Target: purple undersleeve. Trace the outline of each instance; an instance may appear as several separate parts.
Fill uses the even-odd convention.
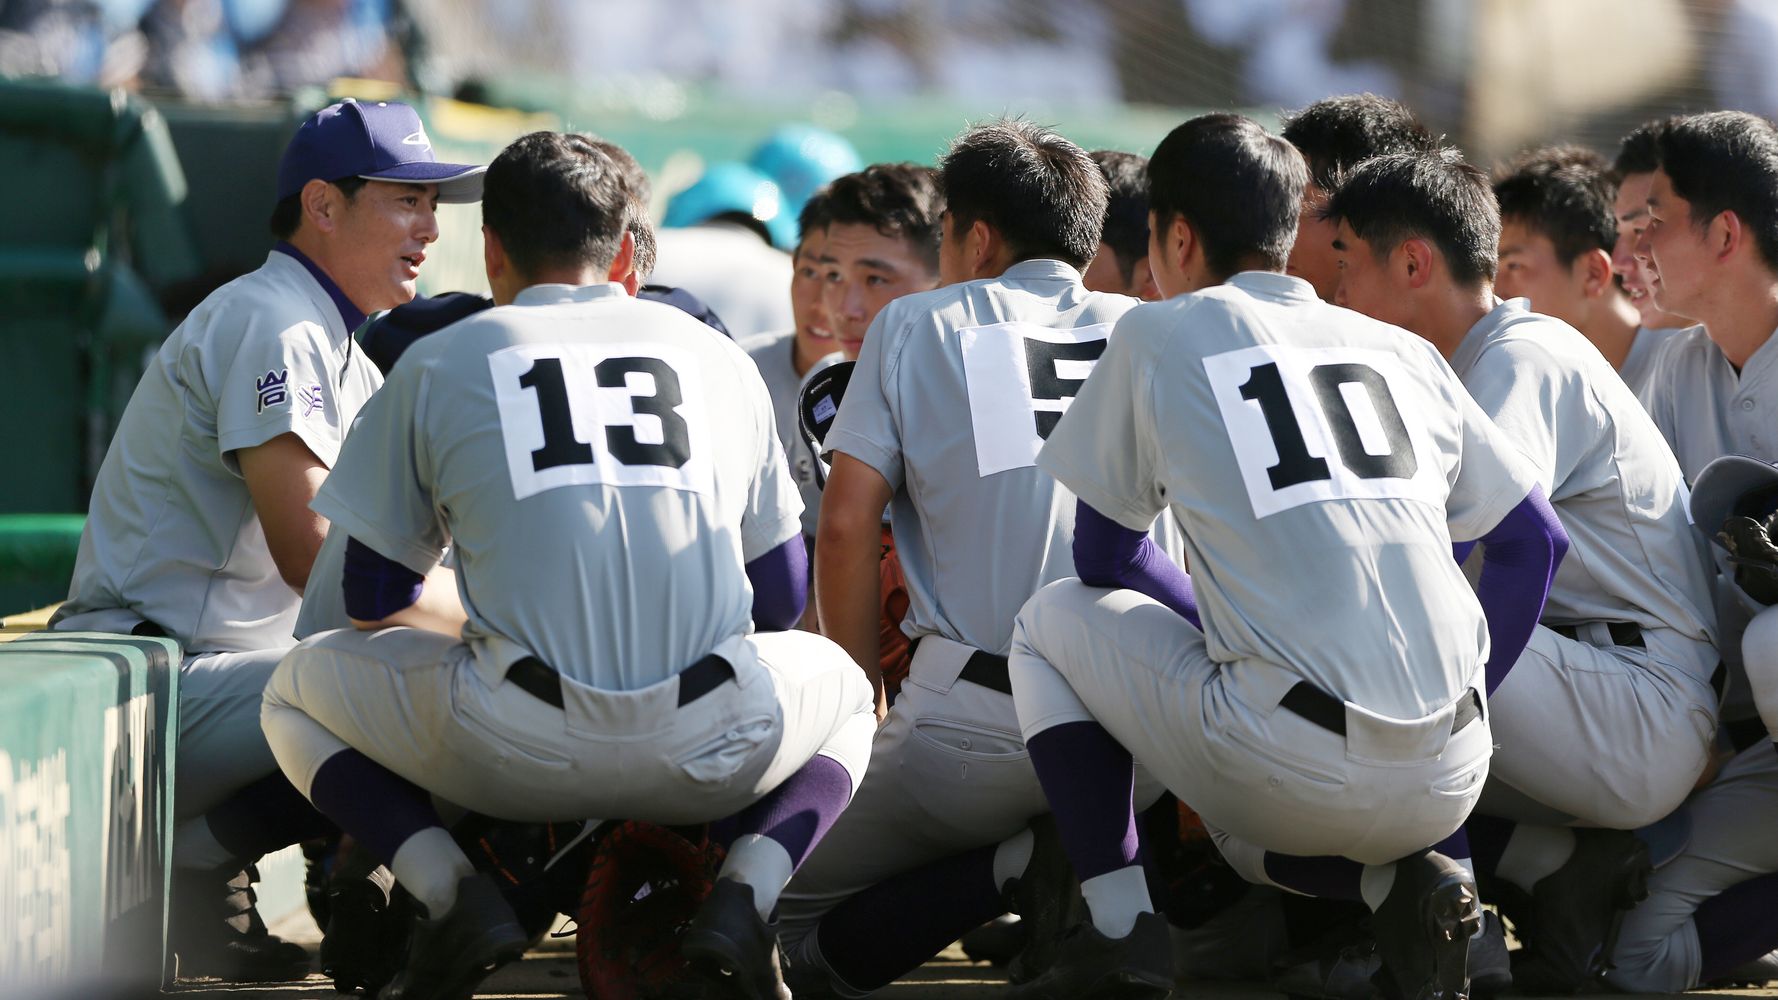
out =
[[[1130,529],[1104,516],[1083,500],[1077,502],[1075,533],[1072,552],[1077,574],[1082,582],[1090,586],[1133,590],[1155,600],[1173,610],[1201,630],[1201,626],[1190,576],[1159,549],[1146,533]]]
[[[752,617],[758,631],[782,631],[794,628],[805,610],[809,580],[808,557],[802,537],[798,535],[744,566],[753,591]]]
[[[1488,624],[1491,653],[1486,668],[1486,691],[1493,693],[1521,655],[1541,617],[1557,567],[1569,547],[1569,539],[1541,489],[1536,487],[1483,538],[1483,564],[1476,592]]]
[[[416,603],[420,596],[424,581],[424,576],[399,563],[384,556],[353,538],[348,538],[344,559],[343,590],[346,613],[354,620],[369,622],[380,621]]]

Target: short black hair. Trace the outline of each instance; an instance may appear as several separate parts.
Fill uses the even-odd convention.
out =
[[[827,186],[827,225],[861,224],[870,226],[882,235],[904,240],[934,273],[938,269],[941,217],[945,208],[936,173],[929,167],[912,162],[872,164],[863,170],[837,178]]]
[[[1659,164],[1670,180],[1675,193],[1689,203],[1692,222],[1701,230],[1723,211],[1733,211],[1754,241],[1767,267],[1778,270],[1778,129],[1768,120],[1745,112],[1719,111],[1684,117],[1670,123],[1657,137]]]
[[[1624,136],[1612,165],[1612,169],[1618,180],[1632,174],[1653,173],[1659,166],[1658,140],[1660,135],[1675,118],[1657,118],[1643,123]]]
[[[1583,147],[1562,144],[1525,153],[1495,177],[1493,187],[1501,218],[1519,221],[1550,240],[1560,263],[1566,266],[1588,251],[1601,250],[1610,255],[1617,239],[1617,224],[1614,208],[1617,184],[1603,157]]]
[[[951,233],[962,233],[979,220],[996,228],[1015,260],[1054,258],[1083,269],[1098,250],[1107,202],[1106,181],[1085,150],[1050,129],[1022,119],[1004,119],[970,128],[955,139],[940,162],[940,180],[951,219]]]
[[[1373,93],[1329,97],[1285,116],[1280,134],[1302,153],[1309,166],[1311,182],[1328,194],[1337,188],[1352,169],[1371,157],[1395,153],[1426,152],[1437,148],[1438,140],[1407,107],[1399,102]]]
[[[621,172],[630,197],[630,215],[626,227],[632,236],[634,245],[633,271],[644,281],[653,271],[657,260],[658,246],[650,211],[652,185],[647,173],[629,151],[617,143],[590,134],[585,136],[592,145],[608,156]]]
[[[1135,265],[1149,254],[1147,158],[1134,153],[1112,150],[1098,150],[1090,154],[1108,183],[1108,200],[1100,239],[1101,243],[1111,248],[1121,277],[1126,284],[1133,280]]]
[[[1282,271],[1294,243],[1308,171],[1303,158],[1293,146],[1244,116],[1219,112],[1194,118],[1176,127],[1159,143],[1147,166],[1149,201],[1155,227],[1165,232],[1175,216],[1182,216],[1202,243],[1208,265],[1222,279],[1253,266]]]
[[[799,249],[812,233],[825,230],[832,221],[830,185],[824,185],[809,197],[799,214],[798,221],[799,230],[798,243]]]
[[[1455,281],[1465,285],[1492,281],[1497,269],[1500,224],[1498,205],[1487,177],[1452,148],[1432,152],[1389,154],[1361,163],[1333,194],[1322,217],[1344,222],[1381,257],[1389,253],[1407,239],[1427,239],[1438,249]]]
[[[521,274],[530,276],[555,267],[608,268],[615,259],[630,219],[630,190],[621,167],[585,135],[541,131],[522,136],[504,149],[489,166],[485,177],[482,203],[484,224],[498,236],[508,256]]]
[[[298,230],[302,217],[301,196],[300,191],[278,201],[268,221],[268,227],[274,238],[281,241],[290,239]],[[350,204],[369,181],[356,175],[327,181],[342,191]]]

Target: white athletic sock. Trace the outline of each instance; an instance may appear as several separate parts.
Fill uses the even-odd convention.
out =
[[[1129,936],[1140,913],[1153,912],[1144,869],[1137,863],[1082,881],[1081,889],[1095,929],[1104,936],[1115,939]]]
[[[1556,871],[1572,856],[1576,843],[1574,833],[1566,828],[1519,823],[1515,828],[1501,856],[1496,874],[1528,892],[1532,891],[1537,882]]]
[[[787,850],[775,840],[760,834],[746,834],[739,837],[729,849],[718,877],[731,879],[752,887],[756,909],[762,920],[768,920],[784,887],[794,872],[794,864]]]
[[[993,857],[992,870],[994,885],[1004,891],[1008,882],[1023,876],[1032,857],[1034,846],[1034,835],[1028,827],[999,844]]]
[[[1361,897],[1369,909],[1374,912],[1381,906],[1386,899],[1394,883],[1396,872],[1395,862],[1383,865],[1366,865],[1361,873],[1360,886]]]
[[[441,919],[455,903],[458,881],[474,872],[472,864],[443,827],[428,827],[411,836],[398,848],[389,866],[399,883],[424,906],[430,919]]]
[[[213,870],[237,859],[217,841],[205,817],[200,816],[179,824],[174,832],[173,864],[175,868],[191,870]]]

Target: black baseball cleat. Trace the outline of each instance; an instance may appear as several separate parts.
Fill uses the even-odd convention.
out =
[[[458,883],[455,903],[441,918],[429,920],[422,905],[414,903],[415,916],[403,967],[378,995],[383,1000],[468,1000],[475,986],[501,966],[522,956],[528,943],[528,935],[490,877],[480,872],[463,877]]]
[[[1032,822],[1033,842],[1032,854],[1022,875],[1008,883],[1003,892],[1010,910],[1020,915],[1019,927],[1023,929],[1023,945],[1007,964],[1008,980],[1015,984],[1031,981],[1051,966],[1069,928],[1088,918],[1077,877],[1062,847],[1053,816],[1046,814]]]
[[[1598,829],[1574,829],[1575,847],[1571,857],[1556,871],[1537,882],[1532,891],[1532,913],[1527,944],[1513,970],[1514,982],[1520,993],[1569,994],[1593,982],[1612,967],[1611,957],[1624,917],[1633,906],[1647,897],[1652,867],[1646,845],[1630,832]]]
[[[257,896],[251,885],[258,872],[250,866],[241,872],[176,870],[173,874],[171,942],[177,961],[177,979],[213,978],[236,983],[281,982],[306,978],[310,968],[310,955],[301,947],[269,933],[256,908]]]
[[[1483,928],[1475,881],[1463,867],[1444,855],[1428,850],[1398,861],[1390,892],[1372,918],[1381,964],[1375,985],[1387,1000],[1464,1000],[1469,994],[1468,960],[1472,936]]]
[[[318,956],[323,974],[332,979],[337,994],[362,992],[373,996],[399,972],[407,940],[413,925],[413,899],[397,886],[392,874],[363,851],[356,849],[340,862],[326,884],[326,908],[330,916]]]
[[[784,982],[776,938],[776,927],[758,916],[752,887],[733,879],[719,878],[681,938],[681,952],[695,973],[713,988],[712,996],[742,1000],[791,1000],[792,994]]]
[[[1495,912],[1484,910],[1482,915],[1483,923],[1481,933],[1472,938],[1469,949],[1468,961],[1471,995],[1478,1000],[1491,1000],[1511,990],[1514,984],[1504,926],[1501,917]]]
[[[1029,982],[1011,986],[1005,995],[1010,1000],[1162,1000],[1171,995],[1174,983],[1170,936],[1165,918],[1151,912],[1140,913],[1130,933],[1122,938],[1107,938],[1087,920],[1080,922],[1063,938],[1048,969]]]

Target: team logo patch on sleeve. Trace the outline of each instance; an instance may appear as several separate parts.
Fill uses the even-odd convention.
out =
[[[262,412],[268,407],[287,403],[289,399],[288,386],[288,369],[275,371],[268,371],[264,376],[256,378],[257,404],[257,412]]]
[[[323,385],[311,383],[300,387],[297,391],[297,401],[303,405],[303,417],[310,416],[322,409],[325,403]]]

